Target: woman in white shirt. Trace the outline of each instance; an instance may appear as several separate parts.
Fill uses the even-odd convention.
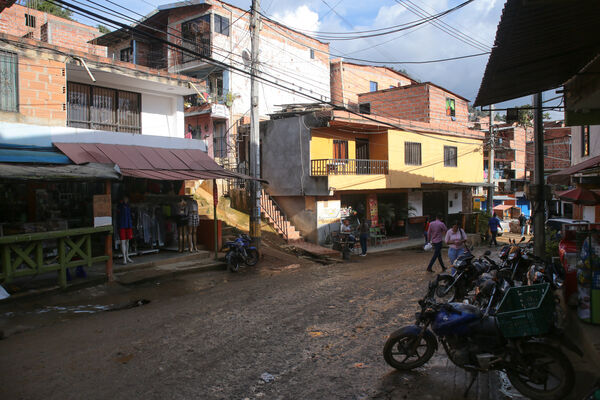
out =
[[[467,236],[464,230],[460,226],[458,222],[453,224],[451,229],[446,232],[445,239],[446,244],[449,246],[448,254],[451,264],[454,264],[455,260],[463,254],[465,250],[465,244],[467,240]]]

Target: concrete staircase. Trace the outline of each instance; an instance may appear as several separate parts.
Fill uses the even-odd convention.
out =
[[[294,226],[290,223],[285,214],[278,204],[263,190],[261,196],[261,211],[262,215],[286,241],[291,242],[301,241],[302,239],[300,232],[296,230]]]

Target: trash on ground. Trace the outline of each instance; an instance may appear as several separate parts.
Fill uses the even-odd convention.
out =
[[[262,379],[265,383],[269,383],[273,381],[274,381],[275,377],[272,374],[265,372],[262,374],[261,375],[261,381]]]

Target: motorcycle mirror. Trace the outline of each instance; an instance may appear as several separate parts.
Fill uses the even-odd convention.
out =
[[[520,243],[524,241],[525,241],[526,238],[523,236],[520,241]]]

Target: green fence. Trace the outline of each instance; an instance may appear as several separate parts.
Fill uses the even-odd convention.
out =
[[[109,256],[105,254],[93,257],[92,250],[92,234],[112,234],[112,225],[94,228],[85,228],[15,235],[0,237],[0,252],[1,256],[0,281],[7,283],[18,277],[33,276],[43,273],[57,271],[59,285],[64,288],[67,283],[66,269],[81,266],[91,267],[93,263],[108,261]]]

